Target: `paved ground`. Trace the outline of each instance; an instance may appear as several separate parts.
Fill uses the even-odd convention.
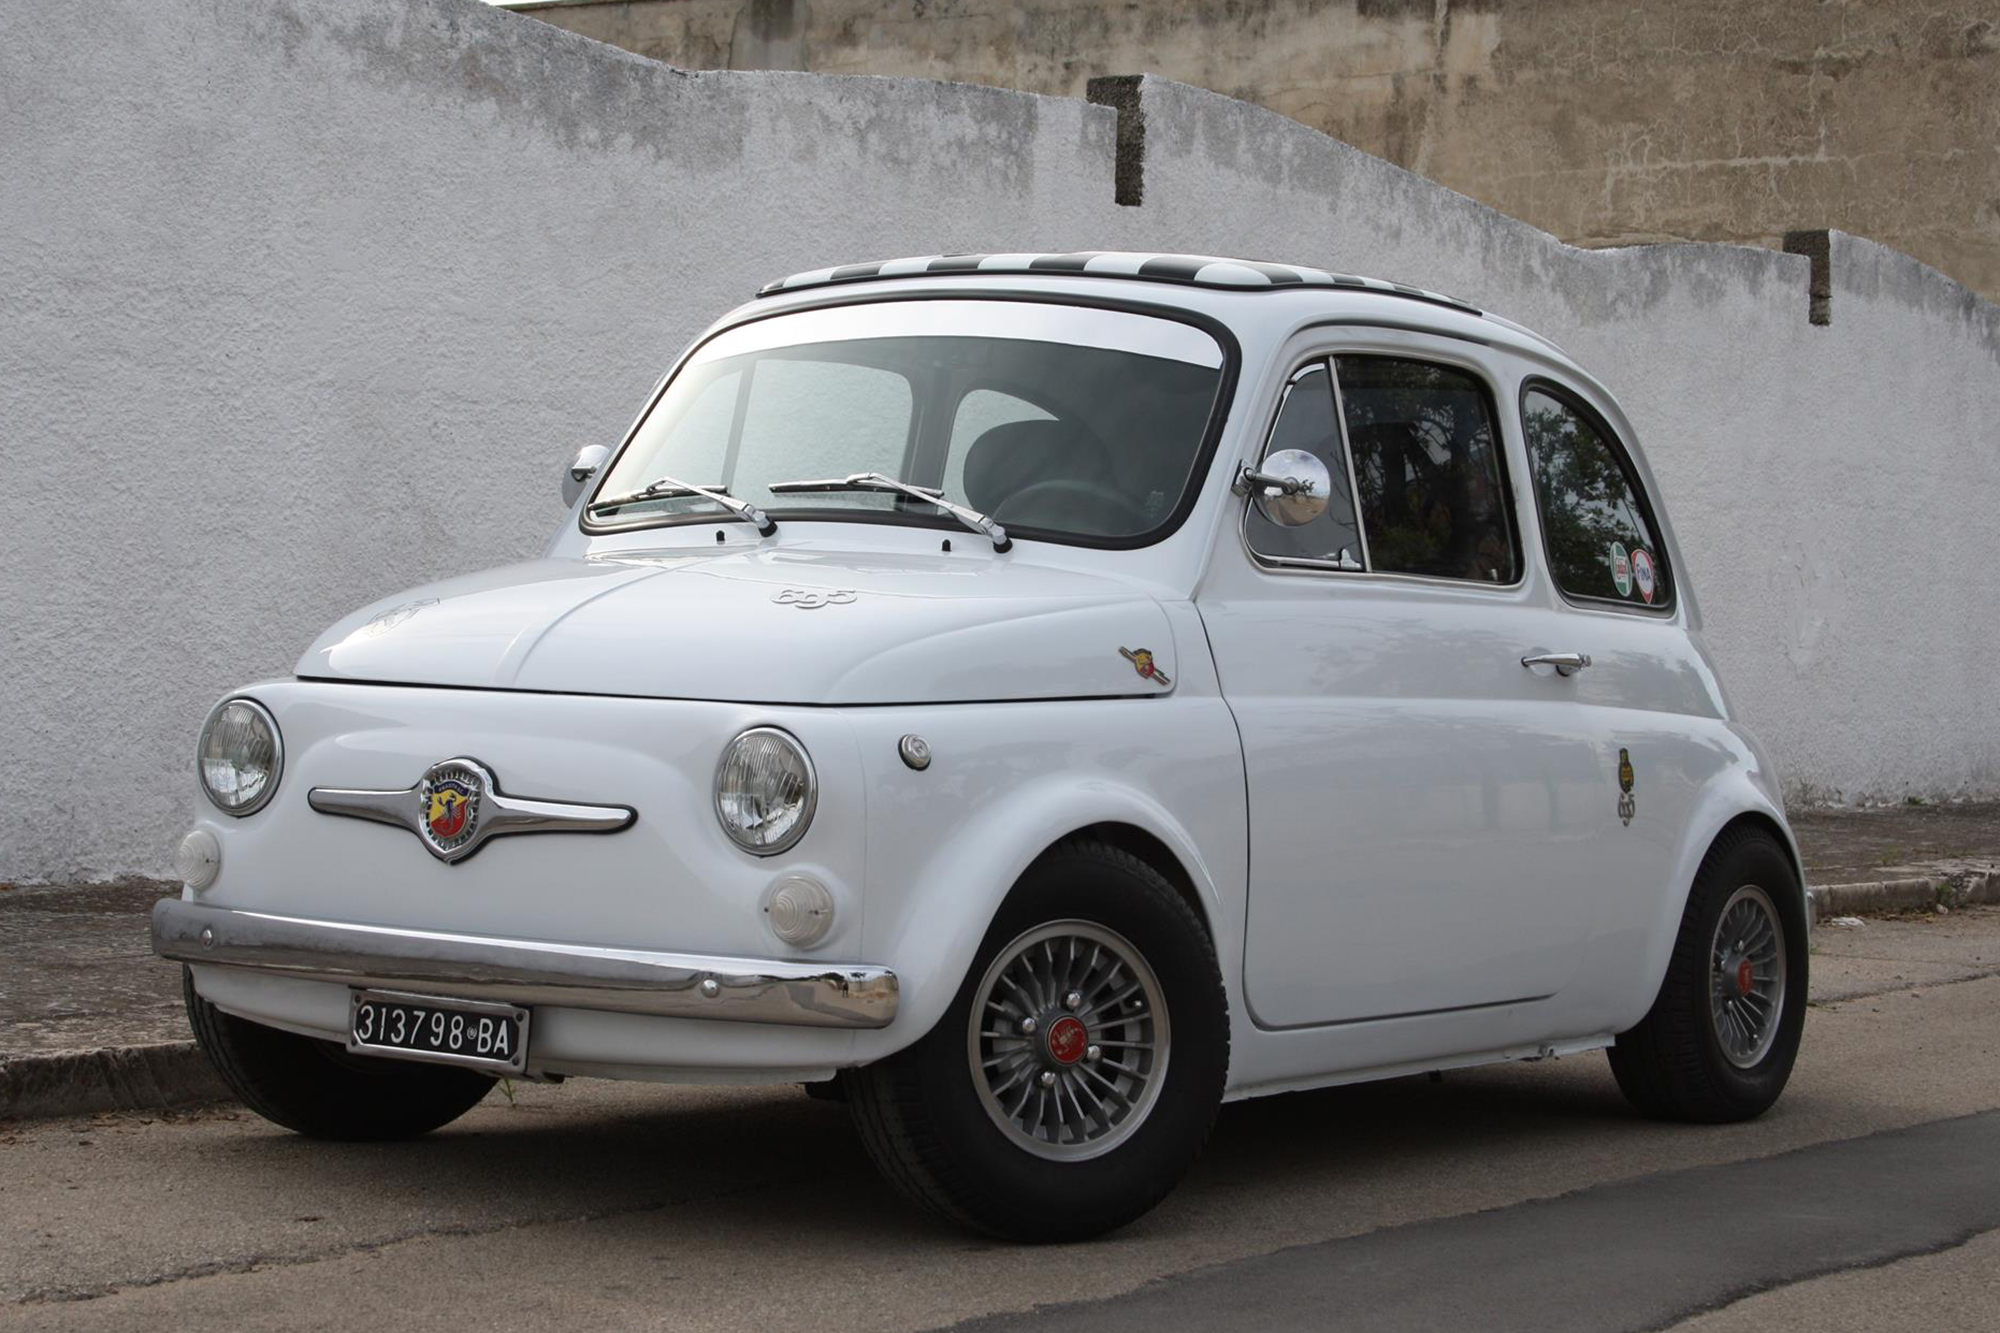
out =
[[[1798,1329],[1907,1327],[1991,1330],[2000,1291],[2000,908],[1821,930],[1804,1057],[1778,1109],[1753,1125],[1707,1128],[1654,1124],[1627,1112],[1598,1056],[1276,1098],[1227,1108],[1209,1153],[1163,1208],[1125,1232],[1092,1245],[1025,1251],[929,1226],[875,1179],[837,1109],[791,1090],[694,1090],[580,1083],[495,1097],[456,1126],[416,1145],[342,1146],[306,1143],[235,1111],[24,1122],[0,1131],[0,1329],[453,1327],[765,1329],[790,1325],[923,1330],[973,1320],[1091,1326],[1594,1328]]]

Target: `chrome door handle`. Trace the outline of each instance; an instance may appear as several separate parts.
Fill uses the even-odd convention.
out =
[[[1557,675],[1567,678],[1590,666],[1592,660],[1589,655],[1577,653],[1548,653],[1521,657],[1521,663],[1524,668],[1532,669],[1539,666],[1552,667]]]

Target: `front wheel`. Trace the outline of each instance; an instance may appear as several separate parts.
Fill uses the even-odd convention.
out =
[[[1760,829],[1744,828],[1725,833],[1704,859],[1686,906],[1665,979],[1652,1009],[1636,1028],[1619,1036],[1607,1055],[1620,1088],[1637,1109],[1665,1118],[1714,1123],[1752,1119],[1773,1104],[1786,1085],[1799,1049],[1806,1009],[1808,966],[1803,894],[1790,859],[1775,838]]]
[[[1157,871],[1129,854],[1091,839],[1062,842],[1032,867],[998,914],[954,1003],[929,1035],[893,1057],[845,1075],[850,1112],[871,1155],[890,1180],[933,1213],[1007,1240],[1060,1241],[1092,1237],[1130,1222],[1156,1205],[1195,1161],[1213,1125],[1227,1073],[1229,1024],[1220,972],[1211,942],[1190,906]]]

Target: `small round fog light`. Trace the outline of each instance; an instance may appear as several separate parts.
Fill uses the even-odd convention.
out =
[[[784,942],[795,947],[806,948],[820,943],[831,930],[835,906],[833,896],[824,885],[815,880],[801,876],[792,876],[779,881],[770,892],[764,909],[773,932]]]
[[[212,885],[220,872],[220,844],[214,834],[205,828],[196,828],[185,835],[177,847],[174,858],[175,871],[186,886],[198,892]]]

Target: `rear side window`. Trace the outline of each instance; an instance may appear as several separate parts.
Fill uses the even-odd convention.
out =
[[[1636,480],[1606,428],[1565,398],[1533,387],[1523,397],[1524,432],[1552,572],[1562,592],[1571,597],[1660,609],[1672,605],[1671,577]]]
[[[1433,363],[1381,356],[1340,356],[1335,362],[1370,570],[1494,584],[1515,583],[1521,564],[1511,521],[1490,397],[1480,380],[1466,371]]]

